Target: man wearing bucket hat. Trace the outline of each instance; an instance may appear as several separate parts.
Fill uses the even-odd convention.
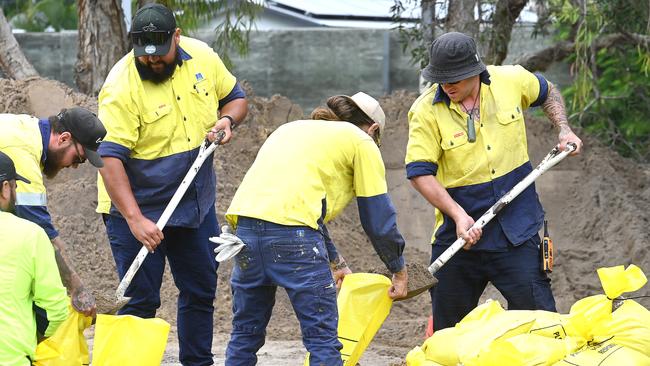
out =
[[[393,299],[406,296],[407,273],[403,256],[404,241],[397,228],[395,211],[388,195],[383,162],[378,147],[385,122],[384,112],[374,98],[361,92],[350,97],[342,95],[330,97],[327,101],[328,108],[316,108],[311,115],[311,119],[286,123],[272,133],[261,148],[238,189],[226,214],[227,219],[245,245],[236,256],[231,281],[233,296],[233,327],[226,353],[226,365],[237,366],[255,365],[257,361],[256,353],[264,343],[267,324],[271,316],[277,287],[285,287],[301,327],[303,343],[309,352],[311,365],[341,365],[341,345],[337,337],[337,322],[336,288],[330,268],[338,280],[350,271],[330,240],[325,224],[339,214],[356,195],[362,225],[379,257],[393,274],[392,285],[387,294]]]
[[[468,230],[495,202],[533,170],[528,156],[523,111],[529,107],[542,106],[544,112],[559,131],[559,147],[563,149],[569,141],[578,145],[574,155],[581,152],[582,142],[569,127],[562,97],[558,88],[541,75],[531,73],[520,66],[485,66],[479,56],[474,39],[463,34],[453,32],[442,35],[431,44],[429,65],[423,70],[423,77],[434,84],[415,101],[409,112],[409,138],[406,157],[407,176],[415,188],[435,207],[436,217],[431,258],[432,262],[459,237],[463,237],[468,244],[436,273],[439,283],[431,291],[434,328],[439,329],[453,326],[475,307],[488,281],[494,284],[507,300],[509,309],[537,309],[555,311],[555,304],[550,286],[550,280],[540,268],[538,259],[539,231],[543,222],[544,213],[533,184],[529,186],[492,221],[481,230]]]
[[[68,299],[59,275],[53,249],[44,230],[36,224],[15,216],[17,194],[16,190],[17,182],[29,185],[30,181],[17,173],[13,162],[7,154],[0,152],[0,274],[0,332],[0,365],[30,365],[35,352],[37,327],[34,315],[34,304],[44,310],[46,315],[44,328],[40,333],[47,337],[51,336],[68,315]]]
[[[28,115],[0,114],[0,150],[10,156],[20,171],[32,182],[28,185],[18,181],[16,203],[16,215],[35,223],[45,230],[54,247],[61,278],[71,297],[75,309],[89,316],[95,313],[95,300],[89,289],[86,289],[66,253],[65,244],[54,227],[47,206],[47,197],[43,177],[54,178],[63,168],[76,167],[87,160],[95,167],[103,166],[102,161],[97,152],[98,147],[106,132],[96,115],[84,108],[75,107],[63,110],[57,115],[42,120]],[[41,320],[44,315],[37,309],[37,320]]]
[[[98,185],[99,195],[97,212],[102,213],[119,277],[123,278],[143,244],[150,252],[131,282],[126,294],[132,300],[118,312],[148,318],[154,317],[160,305],[160,288],[167,259],[179,291],[178,314],[179,360],[184,365],[213,365],[212,344],[214,303],[217,281],[217,265],[213,257],[214,246],[207,238],[220,234],[215,209],[216,179],[211,156],[207,158],[162,230],[155,224],[195,160],[205,139],[214,140],[219,129],[225,131],[224,144],[231,138],[231,129],[247,115],[247,104],[243,90],[212,48],[203,42],[182,35],[172,10],[160,4],[143,5],[134,15],[130,35],[134,48],[112,68],[99,94],[99,117],[105,122],[108,133],[99,151],[105,162]]]

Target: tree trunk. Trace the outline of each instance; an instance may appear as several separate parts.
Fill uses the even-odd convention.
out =
[[[448,33],[453,31],[463,33],[477,39],[479,27],[479,23],[475,18],[475,11],[477,0],[449,0],[448,13],[445,25],[445,29]]]
[[[75,82],[81,92],[92,95],[97,95],[106,77],[112,67],[127,51],[128,46],[126,29],[120,0],[78,0],[79,26],[78,39],[78,54],[75,69]]]
[[[492,26],[488,43],[488,47],[484,61],[488,64],[501,65],[508,53],[508,47],[511,37],[512,29],[518,17],[528,0],[499,0],[496,5],[492,20]]]
[[[0,8],[0,67],[6,76],[18,80],[25,79],[34,76],[38,76],[39,74],[24,55],[12,32],[11,28],[4,15],[2,8]]]

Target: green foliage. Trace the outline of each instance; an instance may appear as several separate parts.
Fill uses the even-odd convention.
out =
[[[17,0],[15,1],[7,1],[7,16],[12,27],[22,29],[33,32],[41,32],[51,26],[56,32],[65,29],[77,29],[77,13],[75,0],[41,0],[37,1],[23,0]]]
[[[424,43],[424,31],[422,21],[415,24],[406,24],[402,18],[407,8],[420,4],[420,0],[394,0],[394,4],[390,7],[391,17],[396,26],[394,27],[398,32],[398,38],[402,48],[402,52],[410,54],[411,63],[418,66],[419,68],[423,68],[427,65],[429,56],[427,47]]]
[[[249,35],[255,21],[263,9],[261,3],[246,1],[210,0],[165,0],[159,2],[174,10],[176,15],[178,26],[186,32],[195,30],[203,23],[218,16],[224,20],[215,28],[216,36],[214,47],[228,68],[232,68],[232,62],[229,56],[229,52],[236,52],[240,55],[244,56],[248,53]]]
[[[560,39],[573,40],[575,44],[575,51],[569,58],[575,75],[573,86],[564,91],[569,103],[570,119],[591,132],[599,136],[623,154],[646,162],[650,160],[650,124],[647,120],[650,115],[650,50],[647,44],[636,45],[632,42],[618,42],[612,46],[598,50],[594,46],[598,40],[608,35],[617,33],[647,35],[650,25],[650,6],[648,2],[629,0],[583,0],[572,3],[566,0],[551,0],[551,10],[558,21],[558,28],[563,30]]]

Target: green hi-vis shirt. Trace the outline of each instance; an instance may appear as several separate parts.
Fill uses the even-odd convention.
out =
[[[38,225],[5,212],[0,212],[0,366],[29,365],[28,356],[33,358],[36,347],[36,325],[33,306],[35,304],[46,311],[49,324],[44,336],[51,336],[57,328],[68,316],[68,300],[65,289],[62,284],[56,263],[52,244],[43,230]]]
[[[238,216],[250,217],[290,226],[308,226],[318,230],[318,222],[322,217],[325,223],[337,216],[354,197],[371,197],[387,193],[384,165],[378,148],[371,138],[359,128],[350,123],[333,121],[302,120],[285,124],[272,133],[262,147],[234,197],[226,215],[231,225],[236,226]]]

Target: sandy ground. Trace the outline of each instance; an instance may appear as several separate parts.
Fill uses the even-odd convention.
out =
[[[636,264],[650,275],[650,229],[648,225],[648,213],[650,209],[650,169],[618,155],[592,138],[577,131],[586,142],[583,156],[566,160],[538,180],[537,189],[545,208],[556,250],[555,269],[551,277],[559,311],[565,314],[577,299],[602,292],[595,269],[605,266]],[[47,182],[49,205],[56,226],[67,243],[77,269],[86,284],[100,293],[113,294],[118,281],[101,219],[93,210],[96,203],[95,171],[87,164],[77,169],[68,169],[55,179]],[[399,92],[381,99],[388,121],[382,152],[386,165],[390,193],[398,212],[398,224],[407,241],[406,261],[427,264],[429,259],[429,240],[433,224],[432,208],[413,190],[405,178],[403,164],[407,135],[406,114],[416,94]],[[232,143],[217,150],[215,162],[218,178],[217,212],[222,215],[242,178],[266,136],[282,123],[304,117],[302,109],[284,97],[261,98],[251,94],[250,111],[246,123],[239,128]],[[429,297],[425,294],[410,300],[394,304],[393,310],[373,341],[361,364],[378,366],[399,364],[411,348],[422,343],[427,318],[430,312]],[[70,89],[54,81],[35,79],[19,82],[0,79],[0,113],[27,113],[43,117],[58,112],[60,108],[77,104],[96,110],[96,101],[86,96],[73,93]],[[293,365],[305,355],[300,342],[299,328],[284,291],[279,290],[273,316],[268,328],[267,344],[260,353],[260,365]],[[366,271],[381,264],[358,224],[356,205],[352,204],[328,226],[335,242],[355,271]],[[230,327],[231,298],[228,282],[231,264],[220,266],[215,318],[215,363],[221,365]],[[537,164],[556,143],[557,136],[544,118],[527,116],[528,143],[532,164]],[[167,272],[161,293],[162,303],[158,316],[174,325],[177,292]],[[164,365],[177,365],[177,342],[174,334],[169,340]],[[489,287],[483,297],[500,298],[494,289]],[[640,303],[650,308],[650,300],[641,298]],[[650,293],[647,286],[639,294]]]

